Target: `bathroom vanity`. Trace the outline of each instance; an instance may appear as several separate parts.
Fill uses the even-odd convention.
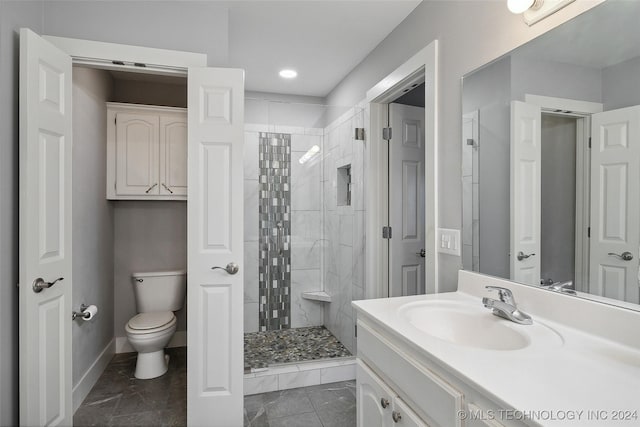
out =
[[[640,425],[640,333],[640,312],[465,271],[460,271],[458,292],[353,302],[357,315],[358,366],[357,371],[358,426],[513,426],[564,425],[621,426]],[[519,309],[534,318],[531,325],[518,324],[497,316],[483,306],[482,298],[492,296],[485,286],[498,286],[512,290]]]

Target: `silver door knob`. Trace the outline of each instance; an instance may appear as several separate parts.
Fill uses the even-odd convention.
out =
[[[382,408],[385,409],[389,406],[389,400],[383,397],[382,397],[380,401],[381,405]]]
[[[416,255],[422,257],[423,259],[426,255],[426,253],[425,249],[422,249],[418,252],[416,252]]]
[[[401,413],[397,411],[393,411],[392,414],[392,418],[395,423],[398,423],[402,418]]]
[[[630,252],[626,251],[621,254],[612,253],[612,252],[607,254],[610,256],[615,256],[622,260],[626,261],[630,261],[633,260],[633,254]]]
[[[38,278],[34,280],[32,287],[32,288],[35,293],[39,293],[44,289],[50,288],[54,285],[59,281],[63,281],[65,279],[61,277],[51,282],[45,282],[42,278]]]
[[[239,270],[239,266],[235,262],[231,262],[226,265],[226,267],[222,267],[216,266],[212,267],[212,270],[219,269],[225,270],[228,274],[233,275],[235,275]]]
[[[519,253],[518,251],[517,257],[518,261],[522,261],[522,260],[530,258],[531,256],[535,256],[535,253],[529,254],[524,254],[521,250]]]

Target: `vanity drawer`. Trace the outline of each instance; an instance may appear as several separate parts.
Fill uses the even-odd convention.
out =
[[[431,425],[443,427],[462,427],[462,422],[458,413],[464,409],[463,394],[430,370],[403,355],[398,348],[367,325],[359,320],[357,341],[358,355],[374,367],[379,372],[393,382],[397,390],[402,390],[403,394],[402,398],[409,401],[411,407],[422,417],[429,421]]]

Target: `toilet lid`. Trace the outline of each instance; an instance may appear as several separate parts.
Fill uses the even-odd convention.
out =
[[[131,329],[142,330],[152,329],[161,327],[167,324],[173,320],[174,316],[173,312],[168,311],[164,312],[150,312],[138,314],[129,320],[128,325]]]

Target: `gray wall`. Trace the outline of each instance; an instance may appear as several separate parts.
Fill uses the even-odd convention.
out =
[[[439,40],[439,88],[438,120],[439,140],[438,144],[439,192],[439,226],[459,229],[461,225],[461,186],[460,182],[461,152],[461,90],[460,79],[465,74],[594,6],[601,1],[586,0],[573,3],[552,16],[530,27],[524,23],[521,16],[510,14],[503,1],[435,1],[425,0],[384,40],[329,94],[327,104],[332,105],[354,105],[365,97],[366,91],[433,40]],[[438,260],[440,284],[440,290],[454,290],[457,285],[457,271],[462,266],[460,257],[440,256]]]
[[[640,57],[638,57],[604,69],[602,73],[603,101],[605,111],[629,106],[640,105]]]
[[[516,54],[511,57],[511,85],[512,99],[524,101],[524,95],[528,93],[538,95],[572,99],[593,102],[602,102],[602,71],[598,68],[593,68],[551,61],[544,61],[534,58],[522,58]]]
[[[73,287],[72,294],[73,308],[77,310],[82,303],[98,305],[99,314],[91,321],[75,320],[72,327],[73,365],[73,385],[77,383],[113,338],[113,309],[114,303],[113,280],[113,205],[105,198],[106,178],[106,103],[112,92],[112,79],[107,72],[93,69],[73,67],[73,176],[72,191],[73,213],[73,258],[78,261],[73,263]]]
[[[576,119],[572,118],[542,114],[541,148],[542,155],[541,198],[541,233],[543,237],[541,241],[541,278],[550,278],[556,281],[575,280],[575,221],[576,167],[576,140],[577,136]]]
[[[111,101],[139,104],[187,108],[187,95],[186,78],[181,84],[152,82],[128,80],[116,79]]]

